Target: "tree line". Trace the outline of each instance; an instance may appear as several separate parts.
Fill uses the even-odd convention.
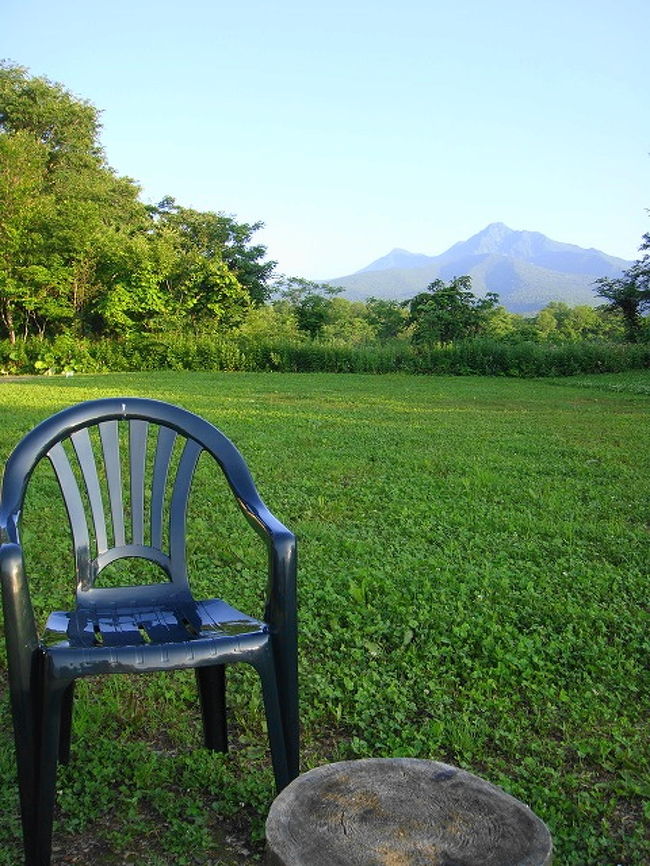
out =
[[[0,63],[0,337],[13,345],[28,338],[55,339],[62,335],[90,339],[166,333],[237,334],[247,339],[280,339],[357,346],[402,341],[417,349],[480,337],[505,341],[562,342],[588,339],[641,341],[649,338],[644,314],[650,302],[650,232],[643,237],[642,257],[618,279],[597,280],[597,292],[607,303],[600,308],[551,303],[534,316],[526,317],[507,312],[494,293],[477,299],[468,276],[436,281],[406,302],[369,298],[365,303],[346,300],[333,287],[275,274],[276,263],[266,258],[266,248],[253,239],[263,223],[240,223],[231,215],[186,208],[169,195],[156,205],[142,204],[137,182],[114,173],[99,142],[100,123],[97,108],[43,77],[32,77],[24,67]]]
[[[98,111],[89,103],[73,96],[60,85],[29,75],[25,68],[4,64],[0,68],[0,323],[5,336],[13,343],[18,337],[51,336],[69,331],[85,336],[114,336],[138,330],[151,331],[191,326],[231,327],[241,322],[250,308],[267,300],[274,262],[264,260],[266,248],[251,241],[261,224],[238,223],[230,216],[183,207],[170,197],[151,207],[139,201],[140,187],[130,178],[117,176],[108,164],[98,141],[100,127]]]

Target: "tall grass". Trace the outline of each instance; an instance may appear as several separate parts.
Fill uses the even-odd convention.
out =
[[[613,372],[650,367],[650,344],[635,345],[594,341],[566,342],[559,345],[477,339],[439,347],[417,348],[403,341],[381,344],[354,346],[310,340],[297,341],[281,340],[273,341],[232,336],[180,334],[136,335],[122,339],[92,341],[63,336],[51,341],[33,339],[12,344],[0,341],[0,372],[7,374],[110,371],[183,370],[372,373],[406,372],[423,374],[492,375],[519,377],[565,376],[580,373]]]

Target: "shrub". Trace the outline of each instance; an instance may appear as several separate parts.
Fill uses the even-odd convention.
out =
[[[462,341],[446,346],[414,346],[403,341],[351,346],[338,341],[329,342],[282,337],[275,339],[231,332],[227,334],[199,334],[175,333],[130,335],[126,337],[91,341],[63,335],[51,340],[30,339],[11,344],[7,341],[0,342],[0,374],[18,374],[108,371],[119,372],[163,370],[266,371],[291,372],[381,373],[402,372],[421,374],[482,375],[520,377],[562,376],[583,373],[618,372],[650,366],[650,344],[625,344],[590,341],[565,342],[556,345],[530,342],[509,342],[486,338]]]

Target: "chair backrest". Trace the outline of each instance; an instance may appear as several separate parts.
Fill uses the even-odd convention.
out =
[[[209,422],[179,407],[149,399],[128,397],[102,399],[71,406],[41,423],[23,438],[9,457],[4,474],[0,506],[0,540],[19,542],[19,521],[28,481],[36,465],[45,457],[51,462],[63,495],[72,531],[77,579],[77,603],[92,604],[100,593],[105,599],[116,590],[95,587],[95,578],[108,564],[122,558],[141,557],[159,565],[170,579],[158,585],[157,593],[189,591],[185,557],[185,526],[187,505],[196,463],[204,450],[217,460],[244,514],[259,532],[257,516],[264,508],[244,460],[232,442]],[[180,452],[180,458],[172,465],[172,453]],[[128,592],[137,594],[139,587],[130,587]],[[145,591],[151,596],[154,587],[148,586]],[[127,429],[120,435],[120,426]]]

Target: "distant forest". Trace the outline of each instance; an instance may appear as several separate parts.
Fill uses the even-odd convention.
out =
[[[596,281],[604,304],[599,308],[553,303],[529,318],[511,313],[499,304],[498,294],[476,299],[471,290],[471,278],[461,275],[447,283],[437,280],[407,302],[373,299],[358,303],[343,299],[334,287],[280,274],[255,236],[263,223],[239,223],[233,215],[184,207],[170,195],[154,206],[141,203],[138,183],[114,173],[99,142],[99,112],[92,104],[71,94],[62,85],[31,75],[25,68],[4,62],[0,67],[0,342],[0,367],[7,373],[31,364],[35,369],[75,366],[73,346],[177,335],[234,340],[241,348],[258,342],[354,348],[399,345],[414,353],[452,346],[460,341],[484,339],[508,343],[562,344],[579,341],[648,343],[650,331],[645,313],[650,303],[650,234],[643,236],[642,257],[621,278]],[[51,365],[46,351],[20,347],[35,342],[50,345]],[[62,351],[73,359],[61,360]]]

